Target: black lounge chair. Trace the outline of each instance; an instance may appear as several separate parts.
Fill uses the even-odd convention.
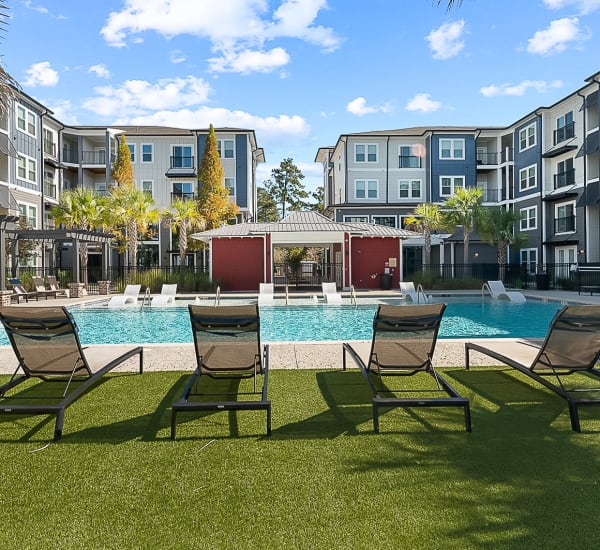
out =
[[[47,300],[49,295],[56,298],[57,292],[56,290],[47,289],[45,285],[44,281],[42,277],[32,277],[32,281],[36,289],[36,294],[37,292],[38,297],[43,297]]]
[[[102,376],[131,357],[139,354],[139,372],[143,373],[143,347],[86,346],[85,352],[80,343],[76,324],[70,313],[63,307],[26,307],[11,306],[0,308],[0,317],[18,361],[18,366],[10,380],[0,387],[0,414],[37,415],[56,415],[54,441],[61,438],[66,408],[101,380]],[[28,392],[7,395],[8,391],[25,381],[34,377],[48,383],[64,383],[64,392],[54,397],[40,397],[37,393],[33,396]]]
[[[466,431],[471,431],[470,405],[468,399],[460,395],[433,366],[432,359],[439,329],[446,305],[442,304],[430,304],[426,305],[400,306],[380,305],[373,321],[373,335],[369,359],[366,365],[354,348],[348,343],[343,343],[343,369],[346,370],[346,354],[349,353],[361,370],[373,393],[373,421],[375,433],[379,433],[379,409],[399,407],[461,407],[464,411],[465,425]],[[424,389],[389,389],[382,379],[388,375],[411,376],[419,373],[430,374],[435,382]],[[441,392],[443,397],[437,396]]]
[[[265,410],[267,414],[267,435],[271,435],[271,403],[267,398],[268,376],[268,345],[261,349],[258,305],[238,306],[206,306],[188,305],[198,367],[189,379],[179,400],[172,404],[171,438],[175,439],[178,412],[216,410]],[[213,391],[204,387],[208,377],[215,379],[230,379],[253,378],[253,389],[244,393],[228,393],[222,390]],[[262,387],[257,383],[258,375],[263,375]]]
[[[516,369],[553,391],[566,400],[568,404],[572,430],[581,432],[578,406],[600,406],[600,396],[592,397],[591,393],[600,391],[600,385],[589,387],[589,378],[600,378],[600,370],[594,368],[600,356],[600,306],[594,305],[566,306],[555,315],[545,339],[541,345],[527,341],[505,342],[487,342],[483,345],[468,341],[465,345],[466,368],[469,369],[469,352],[474,351],[484,354]],[[575,374],[585,375],[587,378],[579,377],[579,381],[586,381],[586,386],[579,385],[568,388],[563,382],[563,377]]]
[[[26,290],[20,279],[16,278],[9,278],[8,280],[12,288],[13,292],[13,298],[16,298],[17,303],[21,303],[20,302],[23,297],[27,303],[30,298],[34,298],[38,300],[38,292],[31,292]]]

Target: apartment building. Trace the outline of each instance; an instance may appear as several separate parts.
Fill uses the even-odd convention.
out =
[[[54,229],[54,223],[48,212],[59,200],[61,191],[84,187],[106,194],[111,186],[111,168],[117,156],[120,136],[125,135],[131,152],[135,184],[154,198],[155,206],[161,211],[169,208],[174,198],[194,199],[198,192],[198,169],[203,155],[208,129],[186,129],[150,126],[68,126],[63,124],[45,107],[21,91],[15,90],[14,104],[0,121],[0,201],[5,209],[9,206],[34,229]],[[265,162],[264,150],[257,146],[254,130],[234,128],[215,128],[217,143],[225,173],[224,183],[230,192],[230,199],[240,207],[236,222],[252,221],[256,215],[256,168],[259,163]],[[140,261],[146,266],[165,266],[178,265],[180,260],[168,223],[161,223],[151,234],[150,240],[141,243]],[[45,258],[43,254],[52,255],[57,252],[39,245],[40,251],[21,261],[35,267],[54,265],[55,258]],[[100,266],[102,249],[90,243],[89,267]],[[197,256],[191,253],[187,261],[188,265],[196,265]],[[118,266],[120,258],[114,257],[111,263]]]
[[[528,243],[524,249],[510,251],[511,259],[520,263],[532,274],[551,264],[567,270],[571,264],[600,261],[600,163],[599,140],[600,116],[599,102],[600,72],[586,78],[582,87],[549,107],[540,107],[507,126],[500,127],[421,127],[340,135],[335,145],[318,149],[315,161],[322,163],[326,206],[334,220],[378,223],[403,228],[406,220],[420,203],[442,204],[459,188],[476,186],[482,189],[485,206],[499,205],[517,211],[521,217],[517,231],[527,235]],[[462,262],[461,238],[446,235],[434,249],[433,263]],[[479,242],[470,248],[470,263],[495,262],[495,250]],[[404,243],[404,265],[418,265],[421,260],[421,242]]]

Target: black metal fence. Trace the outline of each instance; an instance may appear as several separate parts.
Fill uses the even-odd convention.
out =
[[[320,289],[323,282],[335,282],[340,289],[343,285],[343,265],[340,263],[321,263],[305,261],[296,266],[286,263],[274,263],[273,282],[275,287],[280,289],[286,287],[298,290],[307,290]]]

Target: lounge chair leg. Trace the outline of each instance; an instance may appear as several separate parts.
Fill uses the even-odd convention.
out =
[[[466,429],[467,433],[472,431],[471,421],[470,408],[470,404],[469,406],[468,402],[464,408],[465,422]]]
[[[267,435],[270,436],[272,431],[271,424],[271,406],[268,406],[267,411]]]
[[[577,404],[572,401],[568,401],[571,424],[572,430],[577,432],[581,432],[579,416]]]
[[[374,431],[375,433],[379,433],[379,422],[378,411],[378,407],[374,402],[373,405],[373,423]]]
[[[177,411],[173,410],[172,412],[171,423],[171,439],[175,441],[176,435],[176,421]]]
[[[64,421],[64,409],[62,409],[56,414],[56,418],[54,434],[54,441],[56,441],[61,440]]]

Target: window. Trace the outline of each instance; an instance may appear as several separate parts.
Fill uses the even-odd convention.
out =
[[[57,151],[54,132],[47,128],[43,128],[43,147],[44,153],[53,157],[57,157]]]
[[[526,266],[528,274],[536,274],[537,268],[537,249],[533,248],[526,249],[520,249],[520,255],[521,265]]]
[[[449,197],[455,194],[457,188],[464,188],[465,184],[465,176],[440,176],[440,196],[445,197]]]
[[[355,162],[377,162],[377,144],[355,144]]]
[[[36,135],[36,121],[37,117],[33,112],[20,105],[17,105],[17,128],[23,132],[35,137]]]
[[[226,177],[224,181],[224,185],[225,187],[229,192],[229,196],[234,198],[235,194],[235,178],[230,177]]]
[[[519,131],[519,152],[534,146],[536,143],[536,129],[535,122],[527,127]]]
[[[376,199],[378,196],[378,180],[355,180],[355,198],[359,199],[363,198]]]
[[[368,216],[344,216],[343,221],[347,222],[368,223],[369,221]]]
[[[465,144],[465,139],[440,139],[440,159],[453,160],[464,160],[465,156],[464,150]]]
[[[520,170],[519,175],[519,187],[520,191],[524,191],[530,189],[535,188],[537,184],[537,179],[536,175],[537,171],[537,165],[532,165],[528,167]]]
[[[554,187],[555,189],[566,186],[575,184],[575,171],[573,167],[573,158],[570,158],[563,161],[557,163],[557,172],[554,177]]]
[[[234,158],[234,140],[217,140],[217,148],[219,152],[221,158]]]
[[[194,199],[193,184],[190,182],[173,182],[173,198],[190,199]]]
[[[141,152],[142,156],[141,161],[144,163],[152,163],[153,161],[153,144],[142,144],[141,147]]]
[[[28,227],[35,229],[37,228],[37,208],[36,206],[20,203],[18,205],[20,217],[26,221]]]
[[[95,185],[95,190],[99,195],[104,196],[108,196],[107,185],[105,182],[96,182]]]
[[[399,180],[399,198],[410,199],[421,199],[421,180]]]
[[[142,191],[150,197],[153,198],[153,181],[151,180],[143,180],[142,179],[141,184]]]
[[[575,232],[575,202],[558,205],[555,206],[555,233]]]
[[[376,224],[395,228],[396,226],[396,217],[394,216],[372,216],[372,221]]]
[[[535,207],[530,207],[521,209],[520,212],[521,217],[520,222],[520,229],[523,231],[535,229],[537,228],[537,207],[533,206]]]
[[[418,146],[399,146],[399,168],[421,168],[421,157],[414,154],[414,153]]]
[[[130,151],[130,155],[131,161],[133,164],[135,161],[135,145],[133,144],[128,144],[128,147]]]
[[[172,168],[193,168],[193,155],[191,146],[186,146],[174,145],[172,149],[173,152],[172,157]]]
[[[22,155],[18,155],[17,162],[17,178],[33,183],[37,183],[37,163],[35,159]]]
[[[554,145],[563,141],[574,137],[574,129],[573,112],[571,111],[564,115],[557,118],[556,130],[554,134]]]

